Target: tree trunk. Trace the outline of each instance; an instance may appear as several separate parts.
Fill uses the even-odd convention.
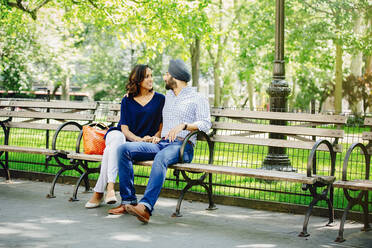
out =
[[[131,68],[133,68],[135,64],[135,56],[134,58],[135,49],[133,47],[133,42],[131,41],[130,56],[130,60]]]
[[[336,59],[335,78],[335,89],[334,96],[335,102],[334,100],[335,108],[335,114],[340,114],[342,110],[342,66],[343,62],[342,55],[343,54],[342,45],[338,43],[340,42],[336,40]]]
[[[61,86],[62,86],[61,90],[62,90],[61,100],[65,100],[67,101],[71,100],[69,98],[70,80],[70,76],[68,74],[65,78],[65,79]]]
[[[366,64],[365,73],[367,74],[372,73],[372,55],[368,55],[370,56],[367,56],[366,60]]]
[[[57,83],[57,84],[53,86],[53,91],[52,92],[51,99],[56,99],[56,94],[58,90],[61,86],[61,83]]]
[[[351,69],[351,75],[352,75],[357,78],[361,77],[362,75],[363,59],[363,55],[362,51],[354,51],[356,52],[352,55],[351,62],[351,66],[350,71]],[[362,15],[360,15],[355,19],[354,24],[354,29],[353,27],[354,34],[358,35],[362,33]],[[362,103],[360,102],[354,102],[356,101],[350,102],[349,100],[349,104],[353,114],[355,115],[359,115],[359,114],[362,110]]]
[[[365,74],[367,74],[372,73],[372,54],[365,54],[366,60],[365,70]],[[372,35],[372,15],[369,19],[368,28],[365,30],[370,34],[368,35]]]
[[[221,35],[218,36],[217,47],[217,55],[215,56],[215,60],[213,60],[213,64],[214,82],[214,106],[217,107],[221,106],[221,86],[222,88],[221,81],[221,67],[220,69],[221,64],[223,48],[222,39]],[[220,33],[223,31],[222,26],[223,5],[222,0],[219,0],[219,15],[220,13],[218,27]],[[213,56],[210,57],[213,59]]]
[[[216,107],[220,107],[221,105],[221,76],[219,63],[218,62],[214,64],[213,72],[214,78],[214,106]]]
[[[254,111],[254,101],[253,103],[254,95],[254,88],[252,80],[248,80],[247,83],[248,96],[249,104],[249,109],[252,111]]]
[[[296,89],[297,90],[296,80],[292,80],[293,83],[291,91],[291,94],[288,99],[289,100],[288,103],[288,107],[290,110],[291,112],[295,107],[295,102],[297,93]]]
[[[291,112],[294,108],[295,102],[297,92],[296,91],[296,80],[293,79],[294,72],[293,66],[289,63],[286,68],[287,68],[287,77],[289,82],[293,82],[292,88],[291,89],[291,93],[288,98],[288,108]]]
[[[195,38],[194,42],[190,45],[191,61],[192,75],[192,86],[197,87],[198,92],[200,89],[199,85],[200,67],[200,41],[199,37],[195,37]]]

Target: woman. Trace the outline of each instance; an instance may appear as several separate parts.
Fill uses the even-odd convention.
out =
[[[99,206],[103,198],[104,192],[107,184],[107,193],[104,201],[108,204],[114,204],[117,200],[115,195],[114,186],[117,177],[118,169],[118,162],[117,147],[127,141],[134,141],[157,142],[160,140],[160,136],[162,125],[162,109],[164,105],[165,97],[161,94],[153,91],[153,81],[151,68],[147,65],[140,65],[134,67],[129,77],[129,81],[126,86],[127,94],[123,98],[121,102],[121,111],[120,120],[117,126],[109,129],[105,137],[106,147],[104,151],[101,166],[100,174],[95,187],[93,195],[89,201],[85,205],[86,208],[95,208]]]

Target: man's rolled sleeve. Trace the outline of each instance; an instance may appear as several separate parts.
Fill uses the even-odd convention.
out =
[[[196,113],[196,121],[192,124],[195,124],[198,128],[199,130],[204,132],[207,133],[211,127],[212,126],[211,121],[209,104],[206,98],[201,96],[200,96],[197,104]]]

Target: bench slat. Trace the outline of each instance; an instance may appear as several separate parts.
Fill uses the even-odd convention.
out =
[[[231,175],[252,177],[270,180],[277,180],[295,182],[310,184],[313,184],[318,181],[322,180],[327,182],[334,181],[334,177],[327,176],[323,177],[314,175],[314,177],[308,177],[304,174],[289,172],[274,171],[246,168],[229,167],[225,166],[219,166],[200,164],[191,164],[188,163],[184,164],[178,164],[170,165],[169,168],[197,172],[203,172],[221,174],[227,174]],[[102,155],[92,155],[77,153],[70,153],[66,156],[71,159],[77,159],[82,160],[93,161],[98,162],[102,160]],[[148,166],[152,166],[153,161],[143,161],[139,162],[135,162],[136,165]]]
[[[259,119],[270,120],[276,120],[299,121],[310,122],[314,123],[345,124],[347,120],[346,116],[334,115],[306,114],[300,113],[276,112],[265,112],[241,110],[224,109],[220,109],[212,108],[211,111],[211,115],[214,116],[226,117],[245,118]]]
[[[87,161],[98,162],[102,161],[102,155],[94,155],[79,153],[72,153],[74,152],[67,154],[67,157],[70,159],[87,160]],[[138,165],[147,166],[151,167],[153,162],[154,161],[136,161],[135,164]]]
[[[290,126],[268,125],[256,124],[236,123],[218,122],[212,122],[212,128],[217,129],[235,130],[242,131],[248,131],[264,133],[278,133],[290,135],[303,135],[314,136],[327,137],[342,138],[344,134],[343,130],[315,128],[304,127]]]
[[[365,140],[371,140],[372,142],[372,132],[363,132],[362,135],[362,139]]]
[[[241,144],[245,144],[265,146],[279,147],[290,148],[304,149],[311,150],[315,142],[295,141],[291,140],[273,139],[252,138],[250,137],[231,136],[223,135],[216,135],[211,138],[212,141],[217,142],[236,143]],[[340,143],[333,147],[335,152],[342,152],[342,146]],[[327,146],[325,144],[321,144],[323,145],[319,146],[318,150],[323,151],[329,151]]]
[[[370,180],[353,180],[351,181],[337,181],[334,183],[334,187],[341,188],[359,190],[372,190],[372,181]]]
[[[52,124],[38,123],[34,123],[16,122],[6,122],[5,125],[6,127],[15,128],[35,129],[42,130],[57,130],[57,128],[61,125],[59,124]],[[67,131],[79,131],[81,130],[77,127],[72,125],[68,125],[62,130]]]
[[[67,153],[67,158],[71,159],[84,160],[90,161],[99,162],[102,160],[102,155],[93,155],[81,153],[69,153],[68,155]]]
[[[109,122],[119,122],[120,120],[120,116],[107,116],[107,117],[106,121]]]
[[[82,114],[62,113],[56,113],[38,112],[20,111],[22,112],[8,111],[1,111],[0,109],[0,116],[5,117],[11,117],[28,118],[47,119],[51,119],[72,120],[76,120],[93,121],[95,116],[93,115],[95,114]]]
[[[120,111],[121,109],[121,104],[109,104],[109,111]]]
[[[40,101],[0,101],[0,106],[3,107],[8,107],[6,106],[14,107],[35,108],[42,108],[63,109],[74,109],[89,110],[93,110],[97,108],[97,102],[85,102],[63,101],[50,102]]]
[[[36,154],[51,155],[55,155],[56,153],[56,151],[48,149],[40,148],[21,147],[14,146],[0,145],[0,151],[13,152],[18,152]]]
[[[364,125],[368,126],[372,126],[372,117],[367,117],[369,118],[365,118],[364,123]]]
[[[226,174],[230,175],[251,177],[256,178],[270,180],[274,180],[294,182],[309,184],[313,184],[317,181],[317,177],[307,177],[306,175],[298,173],[269,170],[259,169],[246,168],[232,167],[215,165],[197,164],[193,164],[185,163],[183,164],[176,164],[172,166],[172,168],[181,170],[197,172],[204,172],[216,174]]]

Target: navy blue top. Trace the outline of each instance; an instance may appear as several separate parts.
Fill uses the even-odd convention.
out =
[[[121,125],[127,125],[130,131],[137,136],[142,137],[147,135],[154,136],[159,129],[160,123],[162,123],[162,111],[164,104],[165,100],[165,96],[159,93],[155,92],[155,93],[151,100],[144,106],[141,105],[131,97],[123,97],[121,104],[121,111],[120,120],[116,127],[111,127],[108,131],[105,136],[112,130],[117,130],[121,131]]]

